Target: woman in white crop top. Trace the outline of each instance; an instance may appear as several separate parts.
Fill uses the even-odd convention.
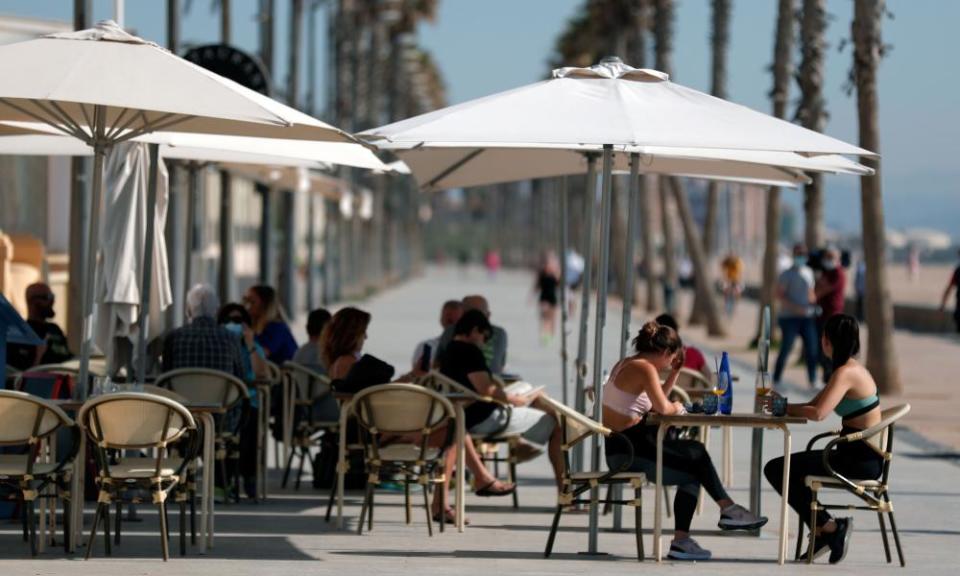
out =
[[[682,342],[674,329],[648,321],[633,341],[636,354],[625,359],[615,366],[604,388],[603,424],[620,434],[609,439],[605,445],[609,469],[644,472],[651,481],[656,479],[656,426],[646,426],[644,419],[649,412],[667,415],[683,413],[684,407],[679,403],[669,401],[668,396],[676,381],[684,360]],[[678,486],[674,502],[675,532],[668,557],[680,560],[707,560],[712,555],[689,536],[690,525],[702,486],[721,508],[720,528],[726,530],[754,530],[764,525],[768,519],[756,516],[731,500],[722,485],[705,447],[698,441],[666,438],[663,442],[663,484]],[[660,370],[672,370],[664,383],[660,382]]]

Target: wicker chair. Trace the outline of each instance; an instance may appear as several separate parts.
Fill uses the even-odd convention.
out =
[[[644,561],[644,548],[642,538],[642,489],[646,482],[646,475],[641,472],[630,472],[622,470],[574,472],[570,468],[570,454],[574,447],[591,437],[617,438],[632,450],[632,446],[628,439],[593,420],[550,398],[545,398],[558,416],[562,435],[562,447],[565,463],[561,490],[544,553],[545,558],[551,555],[556,535],[563,510],[572,505],[587,504],[592,508],[601,504],[626,505],[635,507],[635,533],[638,561]],[[629,485],[634,490],[634,498],[626,500],[612,497],[609,489],[605,500],[580,497],[595,487],[599,489],[600,485]],[[626,460],[627,466],[632,457]]]
[[[889,493],[889,483],[890,469],[893,456],[893,434],[895,423],[911,410],[909,403],[882,410],[881,422],[863,431],[841,436],[838,430],[817,435],[808,443],[807,450],[811,450],[817,441],[830,437],[835,437],[824,448],[823,464],[829,474],[825,476],[807,476],[804,483],[813,491],[813,502],[811,509],[810,526],[815,526],[817,513],[821,510],[868,510],[877,512],[887,564],[892,562],[884,514],[888,515],[901,567],[906,565],[894,517],[893,506]],[[839,444],[866,440],[884,459],[880,478],[873,480],[857,480],[849,479],[838,473],[830,465],[829,456],[833,448]],[[861,500],[865,505],[831,505],[821,503],[818,498],[820,491],[827,489],[845,491]],[[795,557],[800,560],[803,535],[803,523],[801,518]],[[807,563],[812,563],[814,547],[810,545]],[[811,543],[814,534],[812,529],[809,536]]]
[[[124,492],[137,489],[150,491],[152,502],[158,506],[163,560],[167,560],[169,556],[166,499],[181,482],[188,463],[196,457],[199,437],[193,417],[185,407],[174,401],[158,395],[142,393],[116,393],[99,396],[84,404],[78,417],[81,427],[86,431],[96,452],[98,472],[97,481],[100,486],[97,509],[87,546],[86,559],[91,556],[99,523],[103,520],[106,554],[111,556],[110,525],[110,504],[123,496]],[[185,556],[186,543],[185,528],[186,498],[178,498],[180,510],[180,553]],[[155,451],[155,457],[123,457],[124,451],[151,449]],[[169,447],[181,441],[187,446],[178,457],[170,457]]]
[[[226,412],[242,407],[240,418],[234,418],[232,424],[228,413],[216,419],[215,445],[215,455],[216,465],[220,470],[225,487],[230,485],[229,470],[238,472],[233,476],[235,487],[236,501],[239,501],[241,491],[239,470],[240,444],[239,432],[249,414],[249,395],[246,384],[234,376],[220,371],[200,368],[184,368],[166,372],[158,376],[155,382],[156,387],[168,389],[194,403],[220,404]]]
[[[374,492],[383,472],[395,473],[405,485],[416,483],[422,487],[429,536],[433,536],[432,517],[429,499],[432,485],[444,482],[444,452],[452,444],[455,413],[453,405],[439,393],[415,384],[385,384],[367,388],[357,393],[347,407],[367,436],[366,464],[368,476],[366,491],[358,526],[358,534],[362,533],[364,521],[368,520],[368,529],[372,529],[373,520]],[[428,441],[431,434],[446,427],[448,433],[444,443],[438,447],[430,446]],[[446,495],[442,494],[441,510],[446,508]],[[440,531],[444,530],[444,515],[440,514]]]
[[[0,483],[16,487],[23,511],[23,539],[30,542],[31,555],[37,555],[37,540],[34,503],[38,498],[60,498],[63,504],[64,532],[64,545],[66,550],[70,549],[69,504],[70,499],[69,466],[78,451],[80,437],[78,427],[59,407],[43,399],[21,392],[0,390],[0,446],[24,446],[24,454],[0,454]],[[62,429],[68,429],[71,434],[71,445],[61,447],[56,461],[45,462],[46,457],[44,440],[52,438]],[[51,485],[59,490],[51,494],[46,492]]]
[[[285,467],[281,487],[286,488],[295,455],[299,455],[299,464],[297,470],[295,488],[299,490],[305,461],[310,461],[313,468],[310,449],[317,444],[319,439],[329,433],[336,433],[339,424],[339,420],[327,421],[314,420],[314,403],[331,395],[332,391],[329,378],[303,365],[288,361],[283,364],[283,378],[288,379],[288,385],[292,394],[293,423],[292,444]],[[314,475],[319,471],[313,470]]]

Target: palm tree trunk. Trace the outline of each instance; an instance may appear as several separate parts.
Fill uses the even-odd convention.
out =
[[[801,91],[801,101],[797,116],[804,127],[820,132],[824,130],[827,116],[822,92],[824,75],[824,56],[827,47],[825,37],[827,22],[825,0],[803,0],[800,31],[802,60],[797,78]],[[824,229],[822,176],[817,172],[810,175],[812,181],[804,187],[805,242],[810,250],[822,247],[825,235]]]
[[[863,246],[866,265],[866,317],[869,328],[867,352],[867,366],[883,394],[901,394],[902,387],[893,340],[893,309],[886,277],[884,251],[884,220],[880,163],[878,158],[865,158],[862,162],[876,171],[875,176],[861,176],[861,198]],[[882,20],[886,12],[884,0],[856,0],[852,33],[854,44],[854,74],[857,92],[860,146],[875,152],[880,150],[878,115],[877,70],[884,48],[881,35]]]
[[[646,310],[651,313],[660,310],[660,300],[657,282],[656,252],[654,242],[654,210],[653,185],[655,181],[653,177],[641,176],[643,180],[640,190],[640,211],[641,239],[643,254],[643,269],[646,287]]]
[[[706,261],[706,256],[701,239],[694,220],[687,196],[678,178],[669,178],[665,181],[670,185],[677,207],[679,218],[683,227],[687,247],[696,272],[695,283],[696,292],[700,299],[707,324],[708,334],[715,337],[721,337],[726,335],[725,328],[721,320],[716,301],[712,293],[713,277]]]
[[[785,118],[789,97],[790,80],[793,72],[792,59],[792,50],[794,42],[794,14],[795,0],[779,0],[773,68],[774,80],[772,93],[773,115],[779,118]],[[781,192],[779,187],[771,187],[767,195],[765,247],[763,263],[763,281],[761,293],[761,308],[770,307],[772,319],[776,317],[776,300],[775,295],[778,276],[779,239],[780,235],[780,198]],[[759,324],[763,319],[758,320],[758,334],[760,334]]]
[[[664,247],[663,253],[664,263],[663,286],[664,284],[665,306],[669,313],[674,313],[676,308],[677,270],[675,240],[673,229],[672,215],[669,209],[669,178],[658,177],[661,216]],[[656,68],[668,74],[672,74],[672,52],[674,9],[673,0],[655,0],[654,26],[655,38],[655,52]]]

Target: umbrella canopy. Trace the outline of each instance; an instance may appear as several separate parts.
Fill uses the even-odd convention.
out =
[[[421,188],[429,191],[460,187],[478,186],[534,178],[545,178],[586,173],[587,167],[586,152],[601,153],[600,148],[587,146],[569,147],[484,147],[434,146],[392,150],[409,167]],[[654,147],[620,147],[614,159],[614,172],[629,172],[629,151],[641,153],[640,171],[649,174],[662,174],[793,187],[807,181],[804,172],[811,171],[862,175],[874,173],[871,169],[837,154],[809,157],[793,153],[737,150]]]
[[[326,141],[353,141],[352,137],[338,129],[187,61],[156,44],[127,33],[112,21],[104,21],[92,29],[50,35],[34,40],[0,46],[0,78],[6,78],[0,92],[0,120],[39,121],[56,126],[74,136],[90,140],[97,136],[90,131],[95,122],[94,107],[104,106],[102,121],[116,133],[113,137],[127,139],[146,132],[161,130],[182,132],[272,137]]]
[[[563,68],[555,70],[551,79],[463,103],[363,132],[358,135],[384,148],[439,145],[482,146],[551,145],[573,146],[588,145],[658,146],[794,152],[806,154],[837,154],[874,156],[872,152],[750,109],[671,82],[667,74],[655,70],[631,68],[614,58],[588,68]]]

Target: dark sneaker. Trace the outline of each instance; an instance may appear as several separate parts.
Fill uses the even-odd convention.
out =
[[[830,545],[832,534],[828,535],[820,535],[816,536],[813,544],[814,548],[813,555],[813,559],[815,560],[821,557],[831,550]],[[809,556],[810,549],[808,545],[808,548],[801,557],[797,559],[802,562],[806,562]]]
[[[853,518],[837,518],[835,521],[837,525],[836,531],[830,535],[829,542],[830,554],[829,563],[834,564],[838,563],[844,559],[848,551],[850,539],[853,529]]]
[[[752,530],[759,529],[767,523],[768,519],[765,517],[759,517],[754,514],[740,505],[734,503],[721,511],[721,517],[717,526],[723,530]]]
[[[711,559],[711,552],[700,547],[694,539],[688,537],[682,540],[674,540],[671,544],[670,550],[668,554],[668,558],[677,560],[694,561],[703,561]]]

